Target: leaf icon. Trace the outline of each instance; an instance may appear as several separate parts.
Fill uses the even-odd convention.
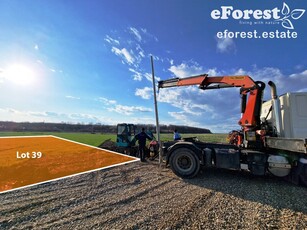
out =
[[[288,19],[284,19],[282,22],[282,26],[287,29],[294,29],[292,22]]]
[[[283,4],[282,13],[284,15],[288,15],[290,13],[290,9],[288,5],[284,2]]]
[[[305,9],[294,9],[291,13],[291,17],[296,20],[303,16],[304,12],[305,14]]]

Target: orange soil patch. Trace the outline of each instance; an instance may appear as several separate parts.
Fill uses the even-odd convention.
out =
[[[0,138],[0,192],[55,179],[105,167],[126,162],[136,161],[136,158],[114,153],[107,150],[100,149],[84,145],[68,141],[56,137],[48,136],[42,137],[22,137]]]

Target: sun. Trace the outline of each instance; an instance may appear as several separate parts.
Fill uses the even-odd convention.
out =
[[[20,64],[13,64],[9,66],[3,71],[6,79],[16,84],[26,86],[34,84],[37,78],[35,71],[30,67],[26,65]]]

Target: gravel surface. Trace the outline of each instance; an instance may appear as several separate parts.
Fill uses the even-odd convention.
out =
[[[141,229],[306,229],[307,223],[307,189],[290,184],[276,178],[266,177],[252,177],[248,173],[214,169],[202,169],[201,173],[195,179],[183,180],[175,176],[169,168],[159,167],[157,162],[137,163],[131,164],[72,177],[6,193],[0,194],[0,229]]]

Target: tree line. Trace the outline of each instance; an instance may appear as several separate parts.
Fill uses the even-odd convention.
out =
[[[29,131],[30,132],[74,132],[97,133],[117,133],[117,125],[93,124],[83,124],[59,123],[32,122],[14,122],[0,121],[0,131],[25,132]],[[187,126],[169,125],[160,125],[160,133],[172,133],[176,129],[181,133],[193,133],[197,134],[204,133],[212,133],[209,129],[194,127]],[[148,124],[136,124],[136,130],[139,131],[144,127],[147,130],[151,130],[154,134],[156,131],[156,126]]]

